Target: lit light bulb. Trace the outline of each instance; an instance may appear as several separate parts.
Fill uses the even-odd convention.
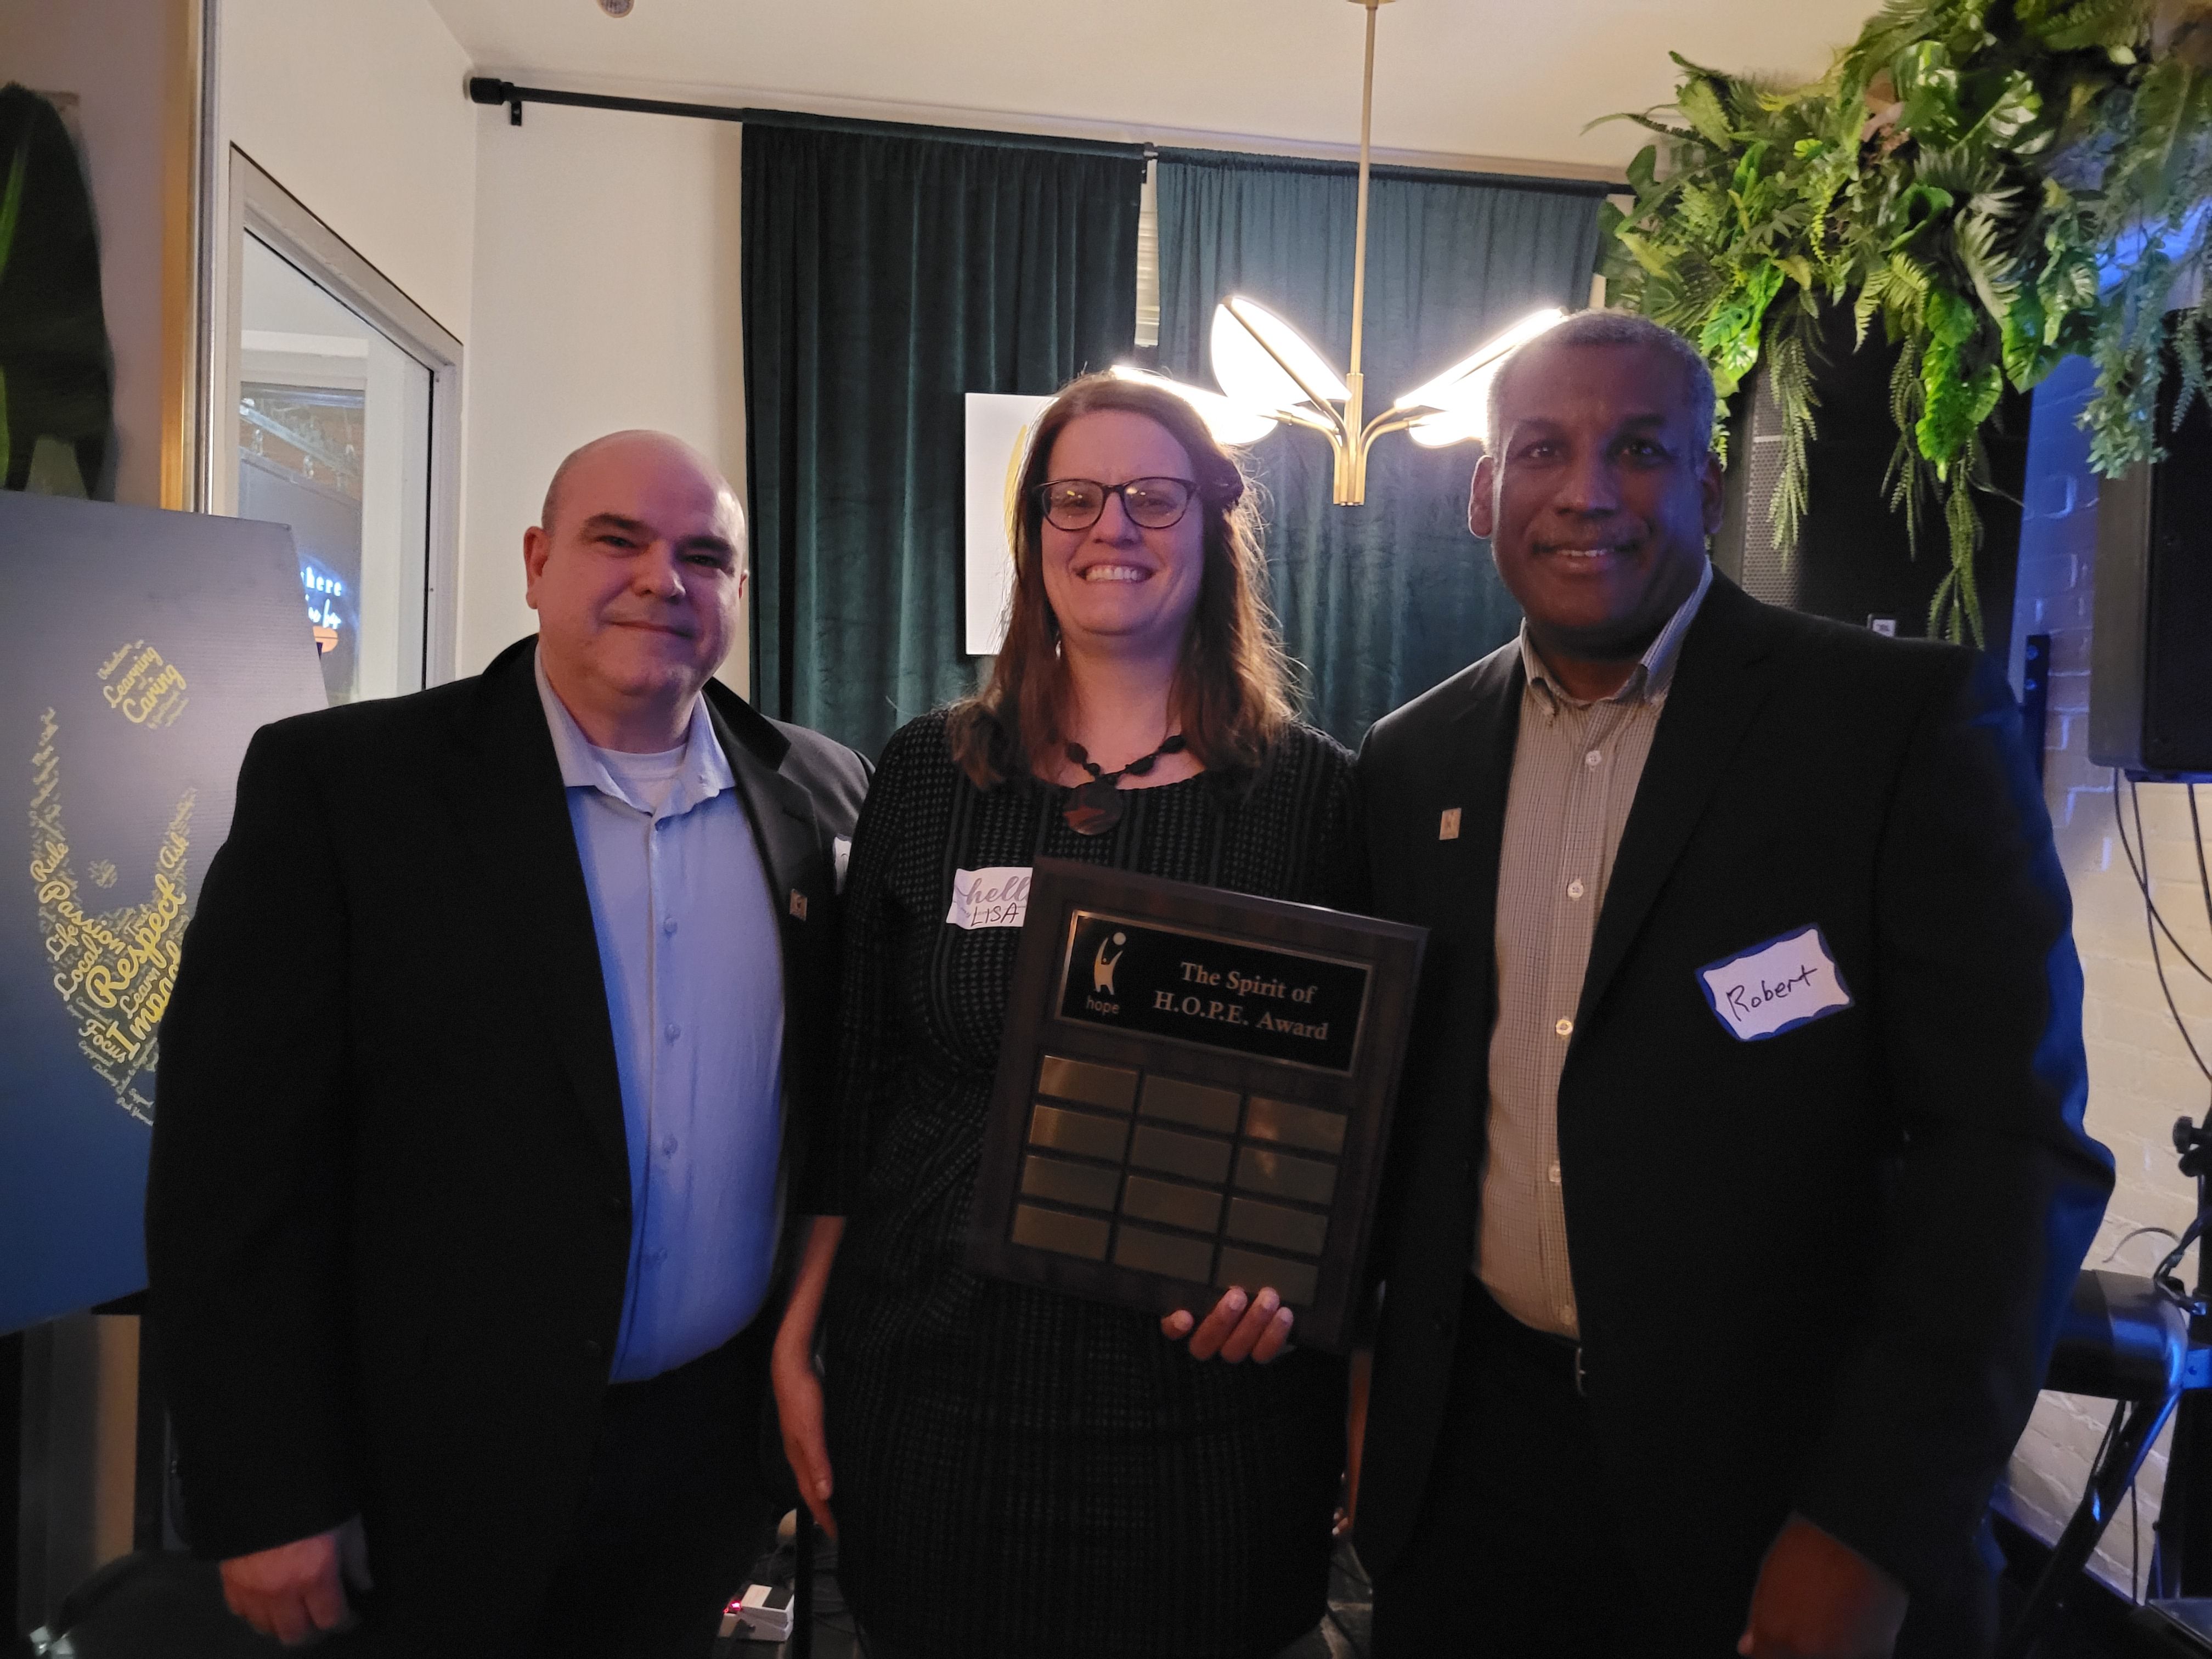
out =
[[[1486,441],[1486,412],[1479,406],[1466,410],[1445,410],[1417,421],[1407,428],[1408,434],[1418,446],[1429,448],[1441,448],[1467,441]]]
[[[1227,398],[1132,365],[1117,365],[1110,371],[1116,379],[1157,386],[1174,394],[1190,404],[1207,426],[1216,441],[1226,447],[1243,447],[1257,441],[1273,431],[1278,422],[1270,415],[1254,410]]]
[[[1565,320],[1567,313],[1559,308],[1548,308],[1530,313],[1459,363],[1401,398],[1394,407],[1401,410],[1419,408],[1459,409],[1471,404],[1479,407],[1486,398],[1490,370],[1509,353]]]
[[[1342,402],[1350,393],[1341,377],[1296,330],[1277,315],[1243,295],[1232,295],[1216,307],[1211,331],[1210,355],[1215,377],[1231,402],[1254,410],[1273,412],[1314,405],[1316,398]]]

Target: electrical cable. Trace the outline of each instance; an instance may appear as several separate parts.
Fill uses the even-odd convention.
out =
[[[2179,1243],[2179,1237],[2171,1229],[2156,1225],[2145,1225],[2133,1229],[2115,1243],[2100,1266],[2108,1266],[2118,1259],[2122,1250],[2137,1237],[2153,1235],[2160,1235],[2174,1243]]]
[[[2212,1082],[2212,1066],[2208,1066],[2194,1042],[2175,1002],[2166,976],[2157,939],[2158,930],[2166,929],[2168,939],[2200,975],[2212,981],[2179,944],[2156,909],[2146,870],[2148,859],[2146,846],[2142,865],[2137,865],[2134,850],[2128,846],[2124,819],[2120,816],[2118,799],[2119,772],[2114,768],[2115,815],[2121,843],[2143,896],[2147,913],[2146,926],[2154,969],[2172,1018],[2191,1058],[2209,1082]],[[2139,794],[2130,781],[2130,796],[2139,844],[2142,840]]]
[[[2120,843],[2151,917],[2189,967],[2212,983],[2212,970],[2205,969],[2179,942],[2153,900],[2147,870],[2147,850],[2142,866],[2137,863],[2135,848],[2130,845],[2120,809],[2120,771],[2116,768],[2112,769],[2115,821]],[[2129,791],[2137,820],[2137,838],[2141,840],[2139,795],[2132,781],[2129,781]]]
[[[2196,794],[2197,786],[2193,781],[2186,785],[2193,839],[2200,877],[2200,886],[2203,896],[2209,925],[2212,923],[2212,870],[2208,870],[2203,836]]]

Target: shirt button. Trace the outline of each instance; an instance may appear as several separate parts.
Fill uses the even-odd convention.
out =
[[[661,1148],[664,1155],[672,1157],[678,1150],[678,1143],[677,1137],[671,1135],[664,1139]]]
[[[1570,1037],[1574,1028],[1571,1019],[1562,1018],[1556,1023],[1555,1030],[1558,1036],[1563,1038]]]
[[[678,921],[672,916],[669,916],[664,919],[663,926],[664,934],[673,935],[678,930]]]
[[[1562,1304],[1559,1310],[1559,1316],[1562,1322],[1571,1324],[1575,1321],[1575,1310],[1571,1304]]]
[[[1549,1167],[1548,1176],[1550,1183],[1555,1186],[1560,1185],[1561,1181],[1560,1164],[1555,1161]]]
[[[1566,890],[1567,895],[1571,899],[1578,900],[1583,896],[1585,890],[1583,883],[1578,878],[1570,883]]]
[[[667,1039],[672,1042],[678,1040],[681,1034],[681,1028],[678,1024],[672,1022],[665,1026],[665,1034]]]
[[[1585,763],[1587,767],[1595,769],[1601,764],[1603,757],[1601,750],[1593,749],[1585,754]]]

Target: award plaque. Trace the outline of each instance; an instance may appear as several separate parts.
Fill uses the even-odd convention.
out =
[[[976,1188],[967,1260],[980,1273],[1160,1313],[1186,1307],[1202,1316],[1227,1286],[1273,1287],[1297,1314],[1294,1342],[1337,1352],[1347,1346],[1426,930],[1316,908],[1049,859],[1036,864]]]

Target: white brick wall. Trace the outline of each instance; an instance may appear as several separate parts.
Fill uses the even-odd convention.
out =
[[[2087,437],[2073,424],[2093,378],[2087,362],[2070,360],[2039,391],[2034,404],[2013,648],[2015,685],[2025,635],[2043,632],[2052,638],[2045,792],[2075,906],[2075,933],[2086,977],[2085,1031],[2090,1073],[2087,1127],[2114,1152],[2118,1184],[2087,1265],[2100,1266],[2121,1237],[2141,1225],[2181,1229],[2194,1215],[2194,1191],[2178,1171],[2169,1134],[2177,1116],[2203,1119],[2212,1091],[2174,1025],[2153,968],[2142,900],[2116,834],[2112,774],[2090,763],[2087,750],[2088,666],[2098,480],[2087,466]],[[2045,1393],[2017,1449],[1997,1504],[2041,1537],[2054,1538],[2078,1500],[2112,1407],[2108,1401]],[[2212,928],[2200,887],[2185,793],[2179,785],[2141,786],[2140,802],[2154,898],[2172,933],[2197,960],[2212,969]],[[2212,1061],[2212,992],[2161,939],[2168,986],[2202,1052]],[[2122,1504],[2094,1565],[2116,1588],[2130,1581],[2130,1510]],[[2140,1477],[2141,1561],[2147,1568],[2166,1454],[2161,1439]],[[2171,1246],[2153,1236],[2130,1243],[2112,1267],[2145,1273]],[[2119,798],[2130,843],[2136,830],[2124,784]],[[2212,820],[2212,788],[2200,788],[2199,809]]]

